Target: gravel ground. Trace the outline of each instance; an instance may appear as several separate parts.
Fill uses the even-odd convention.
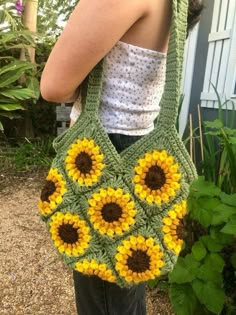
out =
[[[65,267],[63,263],[58,257],[47,232],[44,223],[40,221],[37,209],[37,201],[42,184],[39,179],[45,177],[41,175],[29,173],[22,176],[9,177],[8,174],[1,172],[0,177],[0,261],[0,315],[76,315],[76,311],[74,301],[74,296],[71,270]],[[151,290],[147,289],[147,303],[148,315],[175,315],[171,311],[167,294],[159,289]]]

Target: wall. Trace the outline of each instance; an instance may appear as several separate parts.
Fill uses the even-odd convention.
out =
[[[205,3],[206,6],[203,12],[201,20],[199,27],[198,39],[195,62],[193,77],[191,95],[190,102],[189,111],[192,115],[193,119],[193,125],[195,126],[198,124],[197,105],[200,104],[200,96],[203,89],[204,78],[205,74],[206,65],[208,49],[208,38],[211,28],[212,15],[213,15],[214,0],[206,0]],[[211,109],[211,115],[213,114]]]

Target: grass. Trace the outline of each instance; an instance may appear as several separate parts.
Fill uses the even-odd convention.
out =
[[[46,138],[40,138],[31,140],[26,138],[15,146],[12,146],[6,143],[0,147],[0,171],[6,171],[12,169],[12,170],[23,171],[32,169],[36,167],[42,167],[46,166],[49,167],[55,155],[54,150],[52,146],[52,140],[51,136]]]

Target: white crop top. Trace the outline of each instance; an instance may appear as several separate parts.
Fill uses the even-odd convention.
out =
[[[166,54],[152,50],[136,46],[119,41],[105,57],[104,68],[104,78],[102,92],[101,96],[100,113],[101,120],[108,134],[109,133],[115,133],[129,135],[145,135],[154,129],[154,121],[158,114],[160,109],[159,105],[164,88],[166,64]],[[80,98],[73,105],[70,117],[74,121],[77,119],[81,111]]]

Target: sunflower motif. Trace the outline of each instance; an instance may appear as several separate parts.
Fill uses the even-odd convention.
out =
[[[64,213],[58,212],[51,217],[50,225],[50,229],[51,237],[55,245],[60,253],[64,253],[68,256],[78,256],[84,253],[89,246],[89,242],[91,238],[89,232],[89,228],[84,221],[80,219],[78,215],[72,214],[68,212]]]
[[[162,202],[167,202],[176,195],[176,191],[179,190],[180,186],[179,182],[182,175],[178,171],[179,167],[172,156],[169,156],[165,150],[160,151],[154,150],[153,152],[145,154],[144,158],[138,160],[138,164],[135,168],[135,175],[133,179],[133,183],[135,184],[135,193],[138,194],[141,199],[146,201],[149,204],[155,203],[160,206]]]
[[[179,204],[174,205],[172,209],[168,211],[168,215],[162,219],[163,225],[162,232],[163,230],[164,236],[164,241],[168,249],[170,249],[174,251],[177,256],[180,252],[182,247],[184,235],[184,230],[183,219],[186,213],[186,201],[183,201]]]
[[[56,168],[52,168],[49,172],[47,177],[46,178],[46,183],[41,193],[40,200],[38,205],[40,213],[45,216],[50,215],[57,207],[63,200],[62,198],[66,191],[67,191],[66,187],[66,183],[63,179],[62,175],[60,174]]]
[[[160,248],[160,245],[156,244],[155,243],[153,238],[145,238],[141,235],[137,236],[138,237],[131,236],[128,240],[124,240],[121,245],[117,247],[117,254],[115,255],[116,263],[116,269],[122,277],[124,277],[127,282],[132,282],[136,283],[146,281],[154,278],[160,274],[160,270],[164,265],[163,257],[163,253]]]
[[[79,185],[91,186],[96,183],[97,183],[102,173],[102,170],[105,166],[104,162],[103,164],[104,155],[100,153],[100,149],[94,142],[94,140],[90,140],[86,138],[82,139],[84,140],[79,139],[74,143],[70,147],[67,153],[67,156],[65,160],[66,164],[66,169],[68,173],[72,180],[78,182]]]
[[[124,232],[129,230],[131,226],[135,224],[135,217],[137,212],[134,208],[134,201],[131,200],[129,193],[125,193],[121,188],[115,189],[109,187],[106,189],[100,189],[98,193],[94,193],[91,199],[88,200],[90,207],[88,210],[88,214],[90,215],[90,220],[93,225],[94,229],[98,230],[100,234],[105,234],[112,237],[116,234],[121,236]]]
[[[108,269],[106,263],[100,264],[93,259],[90,261],[89,261],[86,259],[81,262],[76,263],[75,267],[75,271],[76,270],[84,274],[91,275],[95,275],[99,277],[103,280],[111,282],[115,282],[116,277],[113,275],[112,270]]]

